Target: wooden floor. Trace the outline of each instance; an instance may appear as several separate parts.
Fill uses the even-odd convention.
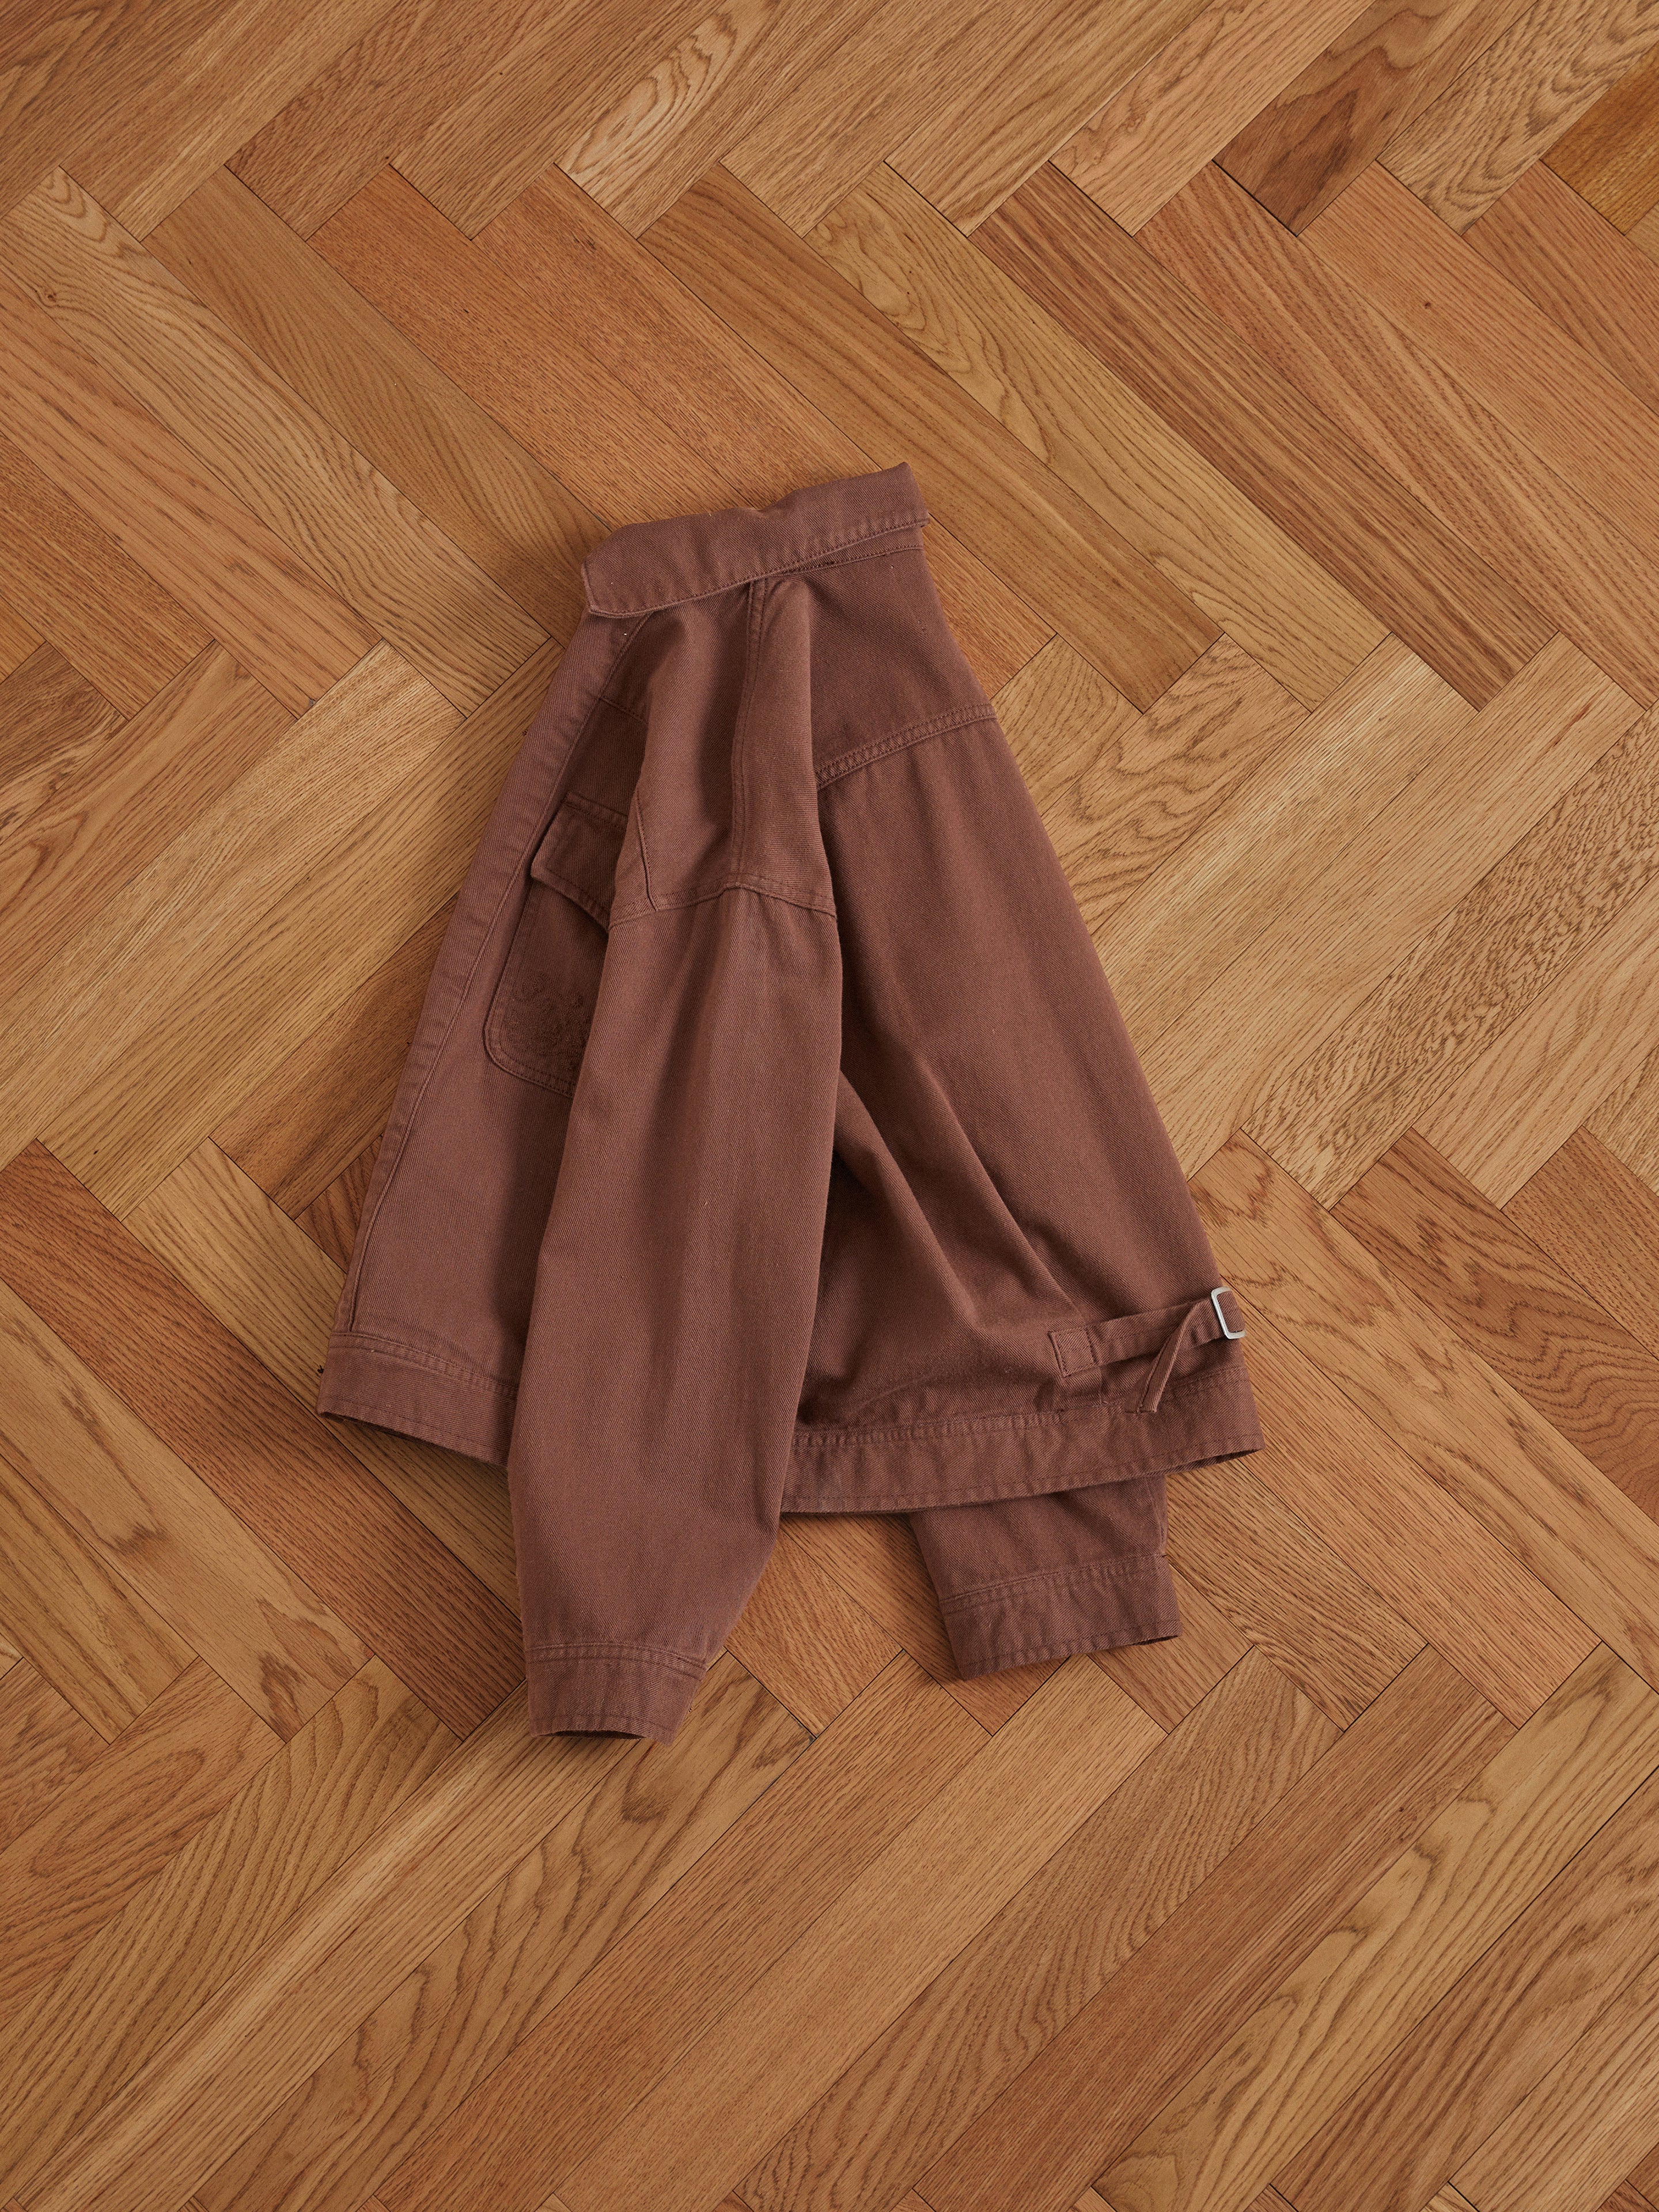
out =
[[[49,2212],[1584,2212],[1659,2207],[1659,5],[1626,0],[14,0],[0,18],[0,2205]],[[623,521],[746,502],[908,459],[930,504],[933,573],[1065,861],[1248,1327],[1266,1450],[1170,1480],[1181,1638],[961,1683],[902,1520],[795,1517],[675,1745],[527,1734],[505,1477],[477,1462],[313,1410],[324,1336],[426,977],[495,794],[580,611],[580,558]]]

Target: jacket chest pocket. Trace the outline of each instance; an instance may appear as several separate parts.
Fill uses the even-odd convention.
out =
[[[531,860],[524,903],[487,1015],[483,1036],[488,1054],[501,1068],[523,1079],[568,1095],[574,1091],[595,1006],[607,946],[610,913],[627,818],[598,802],[573,793],[562,799]]]

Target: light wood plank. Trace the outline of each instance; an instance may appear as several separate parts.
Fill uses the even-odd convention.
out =
[[[1042,170],[975,234],[979,246],[1316,558],[1388,628],[1473,704],[1483,704],[1540,648],[1547,633],[1539,617],[1212,315],[1054,171]]]
[[[302,1407],[46,1148],[32,1143],[0,1172],[0,1274],[88,1366],[459,1735],[475,1729],[523,1679],[522,1639],[514,1612],[489,1592],[332,1437],[325,1421]]]
[[[1416,0],[1407,8],[1392,0],[1372,0],[1322,53],[1285,84],[1218,156],[1221,167],[1289,229],[1297,232],[1333,202],[1474,57],[1510,27],[1524,0]]]
[[[1067,2204],[1227,2036],[1238,2016],[1268,1993],[1514,1733],[1436,1653],[1426,1650],[1286,1794],[1193,1895],[918,2178],[916,2189],[932,2212],[1012,2212],[1039,2203]]]
[[[1406,1129],[1464,1077],[1480,1054],[1528,1011],[1643,890],[1659,865],[1659,769],[1649,715],[1596,759],[1437,925],[1428,930],[1311,1055],[1274,1083],[1243,1126],[1322,1202],[1333,1203]]]
[[[564,641],[583,611],[579,562],[604,534],[603,526],[561,481],[317,252],[307,249],[242,183],[218,170],[149,235],[148,250],[318,415],[394,483],[545,632]]]
[[[1364,880],[1367,864],[1346,857],[1378,835],[1381,823],[1419,777],[1470,744],[1480,722],[1466,702],[1392,637],[1378,647],[1331,698],[1301,720],[1111,915],[1104,949],[1115,993],[1133,1033],[1146,1043],[1161,1037],[1211,993],[1217,978],[1240,962],[1263,958],[1272,932],[1285,926],[1287,886],[1340,878]]]
[[[386,2212],[460,2205],[540,2208],[561,2171],[574,2164],[777,1961],[976,1756],[985,1732],[902,1654],[750,1808],[724,1852],[704,1857],[483,2081],[465,2105],[428,2136],[378,2190]],[[552,2078],[566,2085],[557,2100],[545,2093]],[[674,2005],[660,2002],[665,1988],[678,1993]]]
[[[102,527],[292,712],[301,713],[369,649],[375,639],[372,627],[198,464],[188,449],[86,354],[8,272],[0,275],[0,426],[52,484]]]
[[[544,640],[543,631],[388,480],[310,408],[171,272],[60,169],[0,225],[0,255],[36,301],[77,336],[91,358],[169,430],[191,453],[456,705],[473,708]]]
[[[729,1658],[718,1656],[672,1747],[636,1742],[607,1771],[594,1794],[569,1810],[193,2194],[199,2212],[277,2212],[298,2185],[319,2206],[361,2205],[363,2191],[390,2170],[570,1993],[577,1983],[650,1914],[808,1747],[801,1728]]]
[[[921,349],[1305,705],[1324,699],[1382,640],[1378,623],[1120,379],[1111,374],[959,234],[891,169],[883,167],[831,211],[808,241]]]
[[[0,1385],[7,1407],[7,1455],[15,1469],[169,1624],[280,1737],[288,1739],[368,1660],[368,1650],[241,1522],[9,1288],[0,1285]]]
[[[94,916],[177,835],[179,820],[216,802],[278,744],[294,720],[222,647],[211,643],[69,777],[57,757],[38,803],[0,854],[0,965],[9,996],[17,993],[82,932]]]
[[[0,1970],[0,1990],[9,2011],[32,1990],[55,1978],[84,1943],[121,1910],[126,1900],[249,1784],[280,1747],[280,1738],[199,1659],[192,1662],[94,1765],[58,1794],[44,1814],[0,1852],[0,1919],[9,1936]],[[112,1832],[122,1837],[118,1853],[107,1848]]]
[[[1532,2087],[1593,2027],[1600,2013],[1659,1951],[1659,1777],[1651,1775],[1282,2170],[1278,2178],[1298,2212],[1380,2212],[1390,2203],[1425,2204],[1467,2154],[1509,2119]]]
[[[1395,133],[1378,158],[1382,166],[1451,228],[1461,232],[1536,171],[1532,167],[1659,39],[1659,26],[1642,4],[1586,9],[1582,0],[1534,0],[1470,67],[1405,129]]]
[[[1252,1383],[1268,1446],[1252,1462],[1260,1479],[1517,1727],[1522,1724],[1595,1646],[1595,1637],[1493,1533],[1358,1408],[1321,1364],[1255,1306],[1249,1317]],[[1196,1193],[1206,1224],[1228,1276],[1243,1272],[1233,1249],[1230,1218],[1200,1182]]]
[[[1411,332],[1474,398],[1630,536],[1648,559],[1659,558],[1659,422],[1593,354],[1576,343],[1466,240],[1459,239],[1384,172],[1374,167],[1361,176],[1304,234],[1308,246],[1392,320]]]
[[[1176,1148],[1190,1172],[1254,1112],[1285,1070],[1298,1066],[1360,1005],[1389,970],[1448,915],[1495,862],[1635,720],[1635,705],[1565,641],[1558,640],[1481,714],[1430,761],[1290,898],[1162,1033],[1144,1023],[1146,1069]],[[1372,899],[1364,930],[1352,926],[1355,897],[1385,884],[1386,903]]]
[[[42,1677],[100,1738],[112,1742],[185,1670],[194,1657],[189,1647],[156,1610],[56,1512],[0,1448],[0,1605],[8,1629]]]
[[[1196,177],[1141,234],[1146,246],[1328,418],[1634,697],[1649,705],[1659,696],[1659,563],[1534,453],[1528,440],[1476,402],[1432,349],[1369,304],[1362,292],[1285,232],[1216,167]]]
[[[1011,1904],[981,1930],[738,2184],[738,2200],[757,2212],[815,2212],[836,2202],[896,2204],[908,2185],[1018,2072],[1031,2044],[1081,2010],[1306,1776],[1337,1735],[1260,1653],[1241,1660],[1178,1727],[1153,1748]]]
[[[716,169],[650,228],[645,241],[673,271],[884,466],[908,459],[931,510],[987,551],[992,567],[1139,706],[1150,704],[1213,639],[1216,627],[940,371],[921,359],[876,311],[730,177]]]
[[[1295,8],[1274,0],[1239,6],[1235,0],[1212,0],[1186,23],[1053,157],[1053,163],[1125,231],[1135,234],[1192,176],[1222,149],[1285,84],[1287,76],[1310,64],[1353,18],[1352,0],[1318,0]]]
[[[1597,1650],[1455,1802],[1446,1806],[1210,2060],[1095,2180],[1116,2212],[1181,2212],[1192,2205],[1246,2202],[1389,2051],[1552,1880],[1659,1762],[1659,1695],[1605,1650]]]
[[[31,2094],[0,2112],[0,2152],[7,2174],[24,2187],[233,1972],[256,1954],[296,1911],[452,1753],[455,1740],[377,1659],[371,1661],[96,1932],[56,1980],[11,2012],[0,2029],[0,2066],[31,2081]]]
[[[1650,1516],[1659,1520],[1659,1362],[1415,1133],[1410,1131],[1346,1197],[1334,1212],[1396,1280],[1404,1281],[1493,1369]]]
[[[1203,1188],[1231,1222],[1230,1257],[1236,1287],[1324,1366],[1368,1418],[1380,1425],[1644,1679],[1659,1680],[1659,1528],[1439,1322],[1407,1288],[1387,1275],[1360,1243],[1243,1138],[1235,1138],[1205,1168]]]

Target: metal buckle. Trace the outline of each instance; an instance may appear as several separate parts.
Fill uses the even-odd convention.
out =
[[[1228,1327],[1219,1303],[1219,1297],[1222,1291],[1230,1291],[1231,1286],[1221,1285],[1212,1290],[1209,1296],[1223,1335],[1229,1340],[1237,1340],[1244,1337],[1247,1332],[1244,1327],[1235,1332]]]

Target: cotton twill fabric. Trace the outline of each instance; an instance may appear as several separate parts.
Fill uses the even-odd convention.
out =
[[[623,526],[586,560],[586,608],[501,790],[444,937],[370,1180],[322,1368],[318,1408],[431,1440],[506,1468],[534,1730],[620,1730],[670,1743],[773,1550],[781,1511],[907,1513],[964,1675],[1180,1632],[1166,1553],[1166,1474],[1261,1447],[1242,1329],[1085,924],[994,710],[950,629],[926,557],[921,489],[904,463],[749,507]]]

